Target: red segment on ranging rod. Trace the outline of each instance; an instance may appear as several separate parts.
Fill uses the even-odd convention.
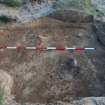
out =
[[[80,53],[84,53],[86,51],[85,48],[76,48],[76,50],[75,48],[76,52]]]
[[[66,50],[65,47],[56,47],[56,50],[61,51],[65,51]]]
[[[77,48],[74,50],[79,51],[84,51],[86,49],[84,48]]]
[[[36,49],[37,50],[42,51],[48,49],[43,45],[45,44],[41,43],[39,44],[35,47]]]
[[[8,47],[4,44],[0,44],[0,49],[4,49]]]
[[[20,51],[25,49],[25,45],[24,47],[21,43],[19,43],[16,45],[16,49],[19,53]]]

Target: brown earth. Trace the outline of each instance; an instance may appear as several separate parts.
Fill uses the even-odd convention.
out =
[[[21,103],[26,102],[34,102],[45,103],[54,101],[60,101],[69,102],[73,99],[76,99],[80,97],[88,97],[97,95],[96,91],[98,90],[95,86],[97,79],[97,70],[95,66],[92,62],[95,58],[96,57],[94,53],[90,52],[86,54],[82,54],[74,53],[79,65],[79,69],[74,68],[73,71],[70,67],[65,69],[62,65],[62,64],[67,66],[65,62],[69,59],[70,52],[59,52],[51,51],[53,52],[48,51],[39,53],[34,51],[27,51],[25,50],[20,53],[16,51],[4,50],[6,51],[0,51],[0,69],[1,69],[7,72],[11,75],[14,80],[13,90],[12,88],[11,92],[14,96],[16,101]],[[38,44],[36,43],[42,42],[47,46],[58,46],[63,45],[73,47],[91,47],[93,38],[94,38],[92,28],[92,23],[80,23],[72,24],[74,23],[69,24],[61,21],[45,17],[34,22],[18,25],[8,25],[4,27],[1,26],[0,31],[0,43],[5,43],[9,46],[15,46],[17,42],[18,43],[22,43],[27,46],[34,46]],[[99,95],[103,92],[99,91]]]

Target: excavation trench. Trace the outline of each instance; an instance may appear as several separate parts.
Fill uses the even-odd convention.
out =
[[[19,64],[15,69],[15,71],[19,71],[18,72],[14,78],[15,80],[14,93],[16,97],[15,98],[17,102],[41,102],[39,103],[54,102],[60,100],[66,101],[70,101],[71,97],[75,99],[75,98],[82,97],[88,97],[94,95],[92,92],[92,91],[94,88],[92,81],[96,80],[95,79],[95,73],[92,69],[88,69],[84,71],[84,67],[74,67],[73,62],[68,58],[67,54],[61,55],[54,54],[52,53],[53,54],[49,54],[48,53],[47,58],[45,54],[43,58],[43,54],[41,57],[37,62],[35,61],[27,62],[29,63]],[[92,77],[88,75],[93,75]],[[85,58],[86,59],[84,55],[83,58]],[[89,87],[91,84],[91,88]],[[89,64],[88,64],[88,65],[92,66]],[[79,88],[76,87],[80,86],[79,87]],[[88,76],[87,78],[85,77]],[[51,57],[52,55],[52,59]],[[81,59],[80,57],[79,59]],[[37,60],[36,58],[35,60]]]
[[[43,103],[59,101],[63,101],[68,102],[72,99],[83,97],[87,97],[104,95],[104,84],[100,84],[99,78],[97,76],[97,68],[94,64],[100,65],[98,61],[102,62],[100,58],[100,49],[98,49],[97,53],[95,52],[91,52],[83,54],[78,53],[74,54],[75,58],[76,59],[78,63],[78,67],[75,67],[71,65],[72,63],[72,59],[71,61],[69,57],[73,55],[68,52],[62,52],[50,51],[38,53],[34,51],[27,51],[25,50],[20,53],[17,53],[17,51],[11,51],[7,50],[3,51],[0,52],[0,68],[4,70],[10,74],[14,79],[14,83],[13,87],[12,92],[16,101],[21,103],[28,102],[34,102]],[[9,29],[0,31],[0,34],[4,34],[0,36],[0,41],[1,43],[5,43],[11,46],[16,45],[14,44],[22,42],[21,43],[27,46],[35,46],[37,43],[42,42],[47,46],[53,46],[66,45],[72,47],[93,47],[95,46],[97,42],[94,38],[94,34],[92,28],[92,23],[77,23],[78,25],[72,23],[72,24],[65,23],[54,19],[48,18],[44,17],[46,18],[39,19],[37,22],[28,24],[28,23],[23,26],[25,27],[11,27],[13,28],[8,27],[8,28]],[[101,74],[102,76],[105,74]],[[100,45],[97,46],[100,47]]]

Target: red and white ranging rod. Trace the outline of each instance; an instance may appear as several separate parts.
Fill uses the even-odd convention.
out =
[[[94,48],[77,48],[63,47],[45,47],[40,45],[31,47],[26,46],[28,47],[26,47],[22,45],[11,46],[7,46],[4,44],[0,44],[0,49],[4,49],[15,50],[24,50],[22,49],[29,50],[35,50],[44,51],[51,50],[64,51],[68,51],[72,50],[73,52],[73,50],[80,51],[92,51],[96,49]]]

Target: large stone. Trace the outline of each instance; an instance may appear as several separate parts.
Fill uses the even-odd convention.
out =
[[[95,23],[94,26],[94,31],[96,32],[97,38],[101,43],[102,44],[105,46],[105,23],[99,22],[97,23]]]
[[[14,81],[13,83],[13,78],[6,72],[2,70],[0,70],[0,92],[1,90],[4,94],[6,99],[8,99],[12,96],[11,94],[13,86]]]
[[[80,101],[81,104],[79,105],[105,105],[105,97],[92,97],[88,98],[84,98],[81,100]]]
[[[74,22],[72,23],[83,22],[84,23],[93,22],[93,16],[87,14],[82,11],[74,10],[59,10],[55,12],[48,15],[48,17],[49,17],[59,20],[66,22],[71,22],[69,23]]]

